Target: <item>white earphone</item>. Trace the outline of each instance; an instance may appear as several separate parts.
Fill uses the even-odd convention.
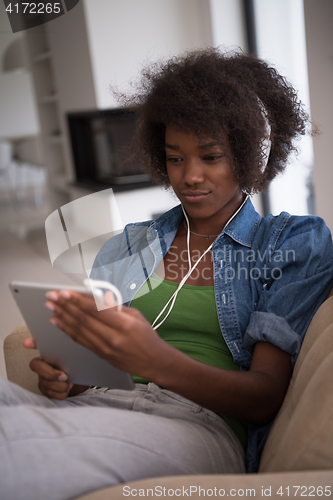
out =
[[[181,289],[193,271],[197,266],[202,259],[211,249],[214,243],[214,242],[210,245],[195,263],[192,268],[190,254],[190,250],[189,246],[190,240],[190,226],[188,218],[186,212],[182,206],[183,213],[187,223],[187,251],[189,267],[189,271],[187,273],[183,278],[179,284],[176,290],[166,304],[162,310],[155,319],[152,324],[152,326],[155,330],[160,327],[169,315],[175,303],[178,294]],[[243,202],[236,212],[232,215],[223,228],[221,233],[233,219],[237,215],[248,199],[248,194]],[[165,317],[156,325],[157,322],[166,309],[171,302],[170,307]]]

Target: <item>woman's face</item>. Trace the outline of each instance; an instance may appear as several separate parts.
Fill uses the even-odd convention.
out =
[[[191,219],[209,219],[213,222],[224,224],[240,205],[243,199],[243,194],[234,177],[232,169],[224,147],[208,137],[198,138],[194,133],[181,132],[167,126],[165,137],[166,164],[168,176],[173,189]]]

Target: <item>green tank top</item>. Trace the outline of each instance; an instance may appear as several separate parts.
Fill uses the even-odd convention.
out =
[[[163,340],[187,355],[199,361],[212,366],[229,370],[240,371],[239,365],[235,364],[230,351],[224,339],[220,329],[216,308],[214,290],[214,286],[198,286],[184,285],[178,294],[175,304],[170,314],[162,325],[156,330]],[[153,274],[137,293],[130,306],[139,310],[151,325],[179,285],[173,282],[164,280]],[[237,436],[244,448],[246,447],[247,431],[247,422],[239,419],[221,414],[220,416],[227,422]],[[132,376],[135,383],[148,383],[149,381],[137,376]],[[165,312],[158,322],[165,316]]]

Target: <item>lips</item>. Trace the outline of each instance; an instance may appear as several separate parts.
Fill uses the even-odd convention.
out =
[[[197,191],[184,191],[186,192],[181,192],[183,199],[191,203],[198,203],[205,199],[210,193],[211,192]]]

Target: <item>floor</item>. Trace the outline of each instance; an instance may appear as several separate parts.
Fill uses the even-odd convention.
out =
[[[0,192],[0,319],[0,341],[2,346],[4,338],[23,320],[10,292],[8,286],[11,281],[25,281],[68,284],[73,283],[67,276],[53,269],[49,258],[44,227],[46,217],[64,203],[64,197],[50,192],[44,187],[42,204],[36,207],[34,193],[28,190],[19,201],[8,193]],[[0,353],[0,376],[6,376],[2,347]]]

